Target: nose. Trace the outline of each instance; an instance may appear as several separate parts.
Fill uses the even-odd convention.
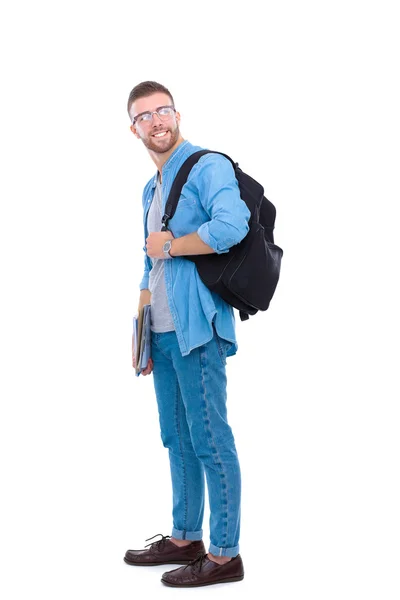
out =
[[[161,124],[162,121],[160,117],[156,111],[155,110],[152,114],[152,121],[155,122],[154,120],[156,116],[158,120]]]

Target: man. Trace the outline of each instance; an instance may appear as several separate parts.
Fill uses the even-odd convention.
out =
[[[132,565],[181,564],[186,566],[164,573],[162,583],[178,587],[206,585],[243,579],[243,564],[239,552],[241,478],[233,434],[227,420],[226,397],[226,357],[236,354],[235,320],[232,307],[207,288],[199,278],[195,264],[183,257],[190,255],[226,252],[245,237],[248,231],[249,210],[240,195],[232,164],[220,154],[205,154],[193,168],[184,187],[174,216],[168,224],[168,231],[161,232],[165,205],[174,179],[184,161],[200,148],[183,139],[179,129],[181,117],[167,88],[155,82],[147,81],[137,85],[130,93],[128,107],[132,133],[144,144],[157,168],[157,173],[145,186],[143,195],[145,252],[143,277],[140,286],[139,310],[145,304],[151,304],[152,355],[142,375],[153,373],[163,445],[169,450],[173,495],[173,527],[171,536],[163,536],[143,550],[127,550],[125,562]],[[202,539],[202,526],[204,507],[204,473],[207,481],[210,509],[210,546],[207,554]]]

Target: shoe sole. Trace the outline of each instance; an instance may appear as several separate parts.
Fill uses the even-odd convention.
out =
[[[192,559],[184,561],[173,561],[151,562],[133,562],[129,561],[125,556],[124,560],[126,564],[133,566],[156,566],[168,564],[185,565],[187,565],[195,559]]]
[[[244,575],[240,576],[234,577],[224,579],[219,581],[213,581],[201,583],[191,584],[177,584],[169,582],[161,578],[161,582],[165,585],[172,587],[184,587],[189,588],[194,587],[198,587],[216,584],[240,581],[244,579]]]

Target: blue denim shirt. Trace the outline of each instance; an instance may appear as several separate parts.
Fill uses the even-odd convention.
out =
[[[248,222],[251,213],[241,198],[233,167],[228,159],[218,154],[205,154],[198,162],[191,171],[184,187],[175,213],[168,226],[174,237],[180,237],[194,232],[217,253],[227,252],[230,247],[240,242],[249,231]],[[218,295],[208,289],[201,280],[194,263],[182,257],[177,256],[170,260],[165,260],[165,278],[168,303],[173,319],[180,350],[183,356],[188,355],[193,349],[206,343],[212,339],[213,335],[212,325],[213,321],[218,335],[227,343],[227,356],[235,355],[238,347],[235,332],[235,319],[233,309]],[[164,208],[174,179],[183,162],[193,153],[204,148],[191,145],[188,141],[183,141],[174,151],[162,168],[162,199]],[[143,192],[143,220],[145,241],[148,236],[147,223],[147,216],[154,194],[157,177],[157,173],[146,185]],[[145,248],[144,273],[139,289],[149,289],[149,275],[152,265]]]

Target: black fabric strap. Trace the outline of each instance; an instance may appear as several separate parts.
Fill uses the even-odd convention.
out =
[[[168,221],[173,217],[183,188],[188,178],[190,172],[193,167],[203,155],[210,153],[220,154],[230,161],[234,169],[238,166],[238,163],[234,163],[230,157],[222,153],[215,151],[204,149],[206,150],[201,150],[194,153],[187,158],[180,168],[173,182],[170,193],[166,202],[165,213],[162,219],[162,227],[161,231],[166,231],[168,226]]]

